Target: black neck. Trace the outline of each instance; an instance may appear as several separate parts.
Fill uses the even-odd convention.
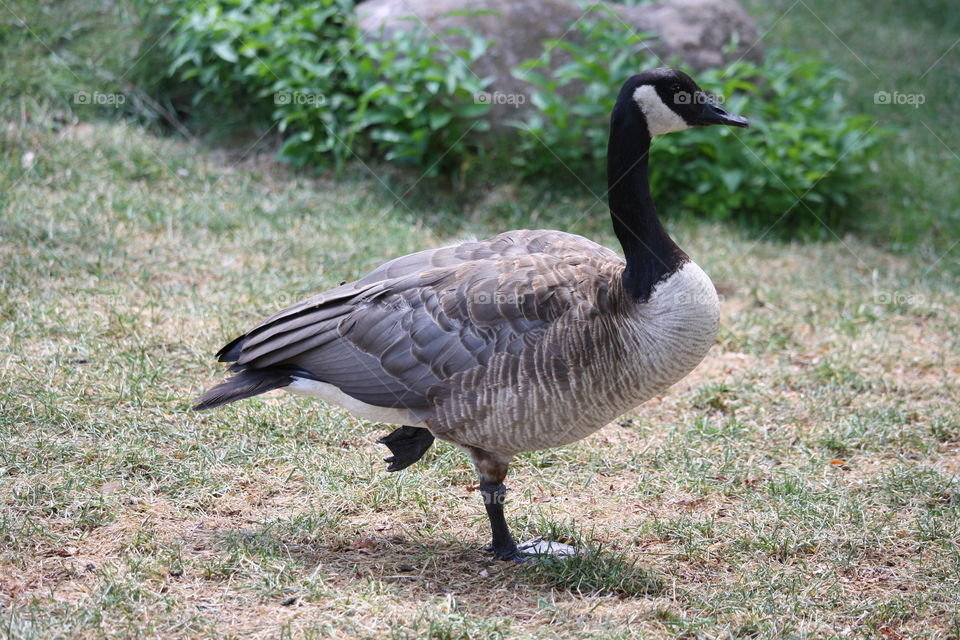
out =
[[[608,148],[608,198],[614,231],[621,244],[626,261],[623,279],[626,290],[635,300],[644,301],[648,300],[655,285],[680,267],[688,258],[669,236],[659,220],[649,186],[648,165],[650,138],[645,121],[637,115],[629,112],[635,106],[618,104],[613,113]]]

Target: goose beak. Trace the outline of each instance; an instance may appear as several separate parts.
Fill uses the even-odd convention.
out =
[[[745,128],[749,126],[747,118],[730,113],[721,106],[710,102],[706,102],[698,122],[699,125],[727,125]]]

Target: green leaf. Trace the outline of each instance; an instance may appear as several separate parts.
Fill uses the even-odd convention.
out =
[[[742,171],[738,169],[728,169],[722,171],[720,175],[723,182],[728,192],[732,193],[736,191],[740,185],[744,175]]]
[[[212,50],[216,54],[222,59],[228,62],[233,63],[237,62],[239,58],[230,40],[224,40],[213,45]]]
[[[448,124],[453,119],[453,114],[449,112],[432,112],[429,116],[429,126],[431,130],[436,130]]]
[[[470,119],[477,118],[486,114],[490,108],[489,104],[464,103],[459,105],[454,108],[454,111],[457,117]]]

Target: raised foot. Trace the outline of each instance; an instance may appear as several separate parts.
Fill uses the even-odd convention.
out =
[[[394,455],[383,460],[388,463],[387,472],[393,472],[401,470],[417,462],[426,452],[434,442],[434,437],[427,428],[403,426],[380,438],[376,442],[386,445]]]

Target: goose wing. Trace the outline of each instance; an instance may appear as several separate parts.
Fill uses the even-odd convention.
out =
[[[611,275],[622,262],[614,253],[582,237],[560,232],[511,232],[481,243],[465,243],[405,256],[389,262],[362,279],[325,292],[283,310],[220,350],[221,360],[234,362],[233,370],[278,368],[334,385],[347,394],[369,405],[422,410],[430,406],[427,390],[457,373],[486,365],[496,353],[516,354],[539,340],[551,325],[564,315],[587,316],[607,309]]]

